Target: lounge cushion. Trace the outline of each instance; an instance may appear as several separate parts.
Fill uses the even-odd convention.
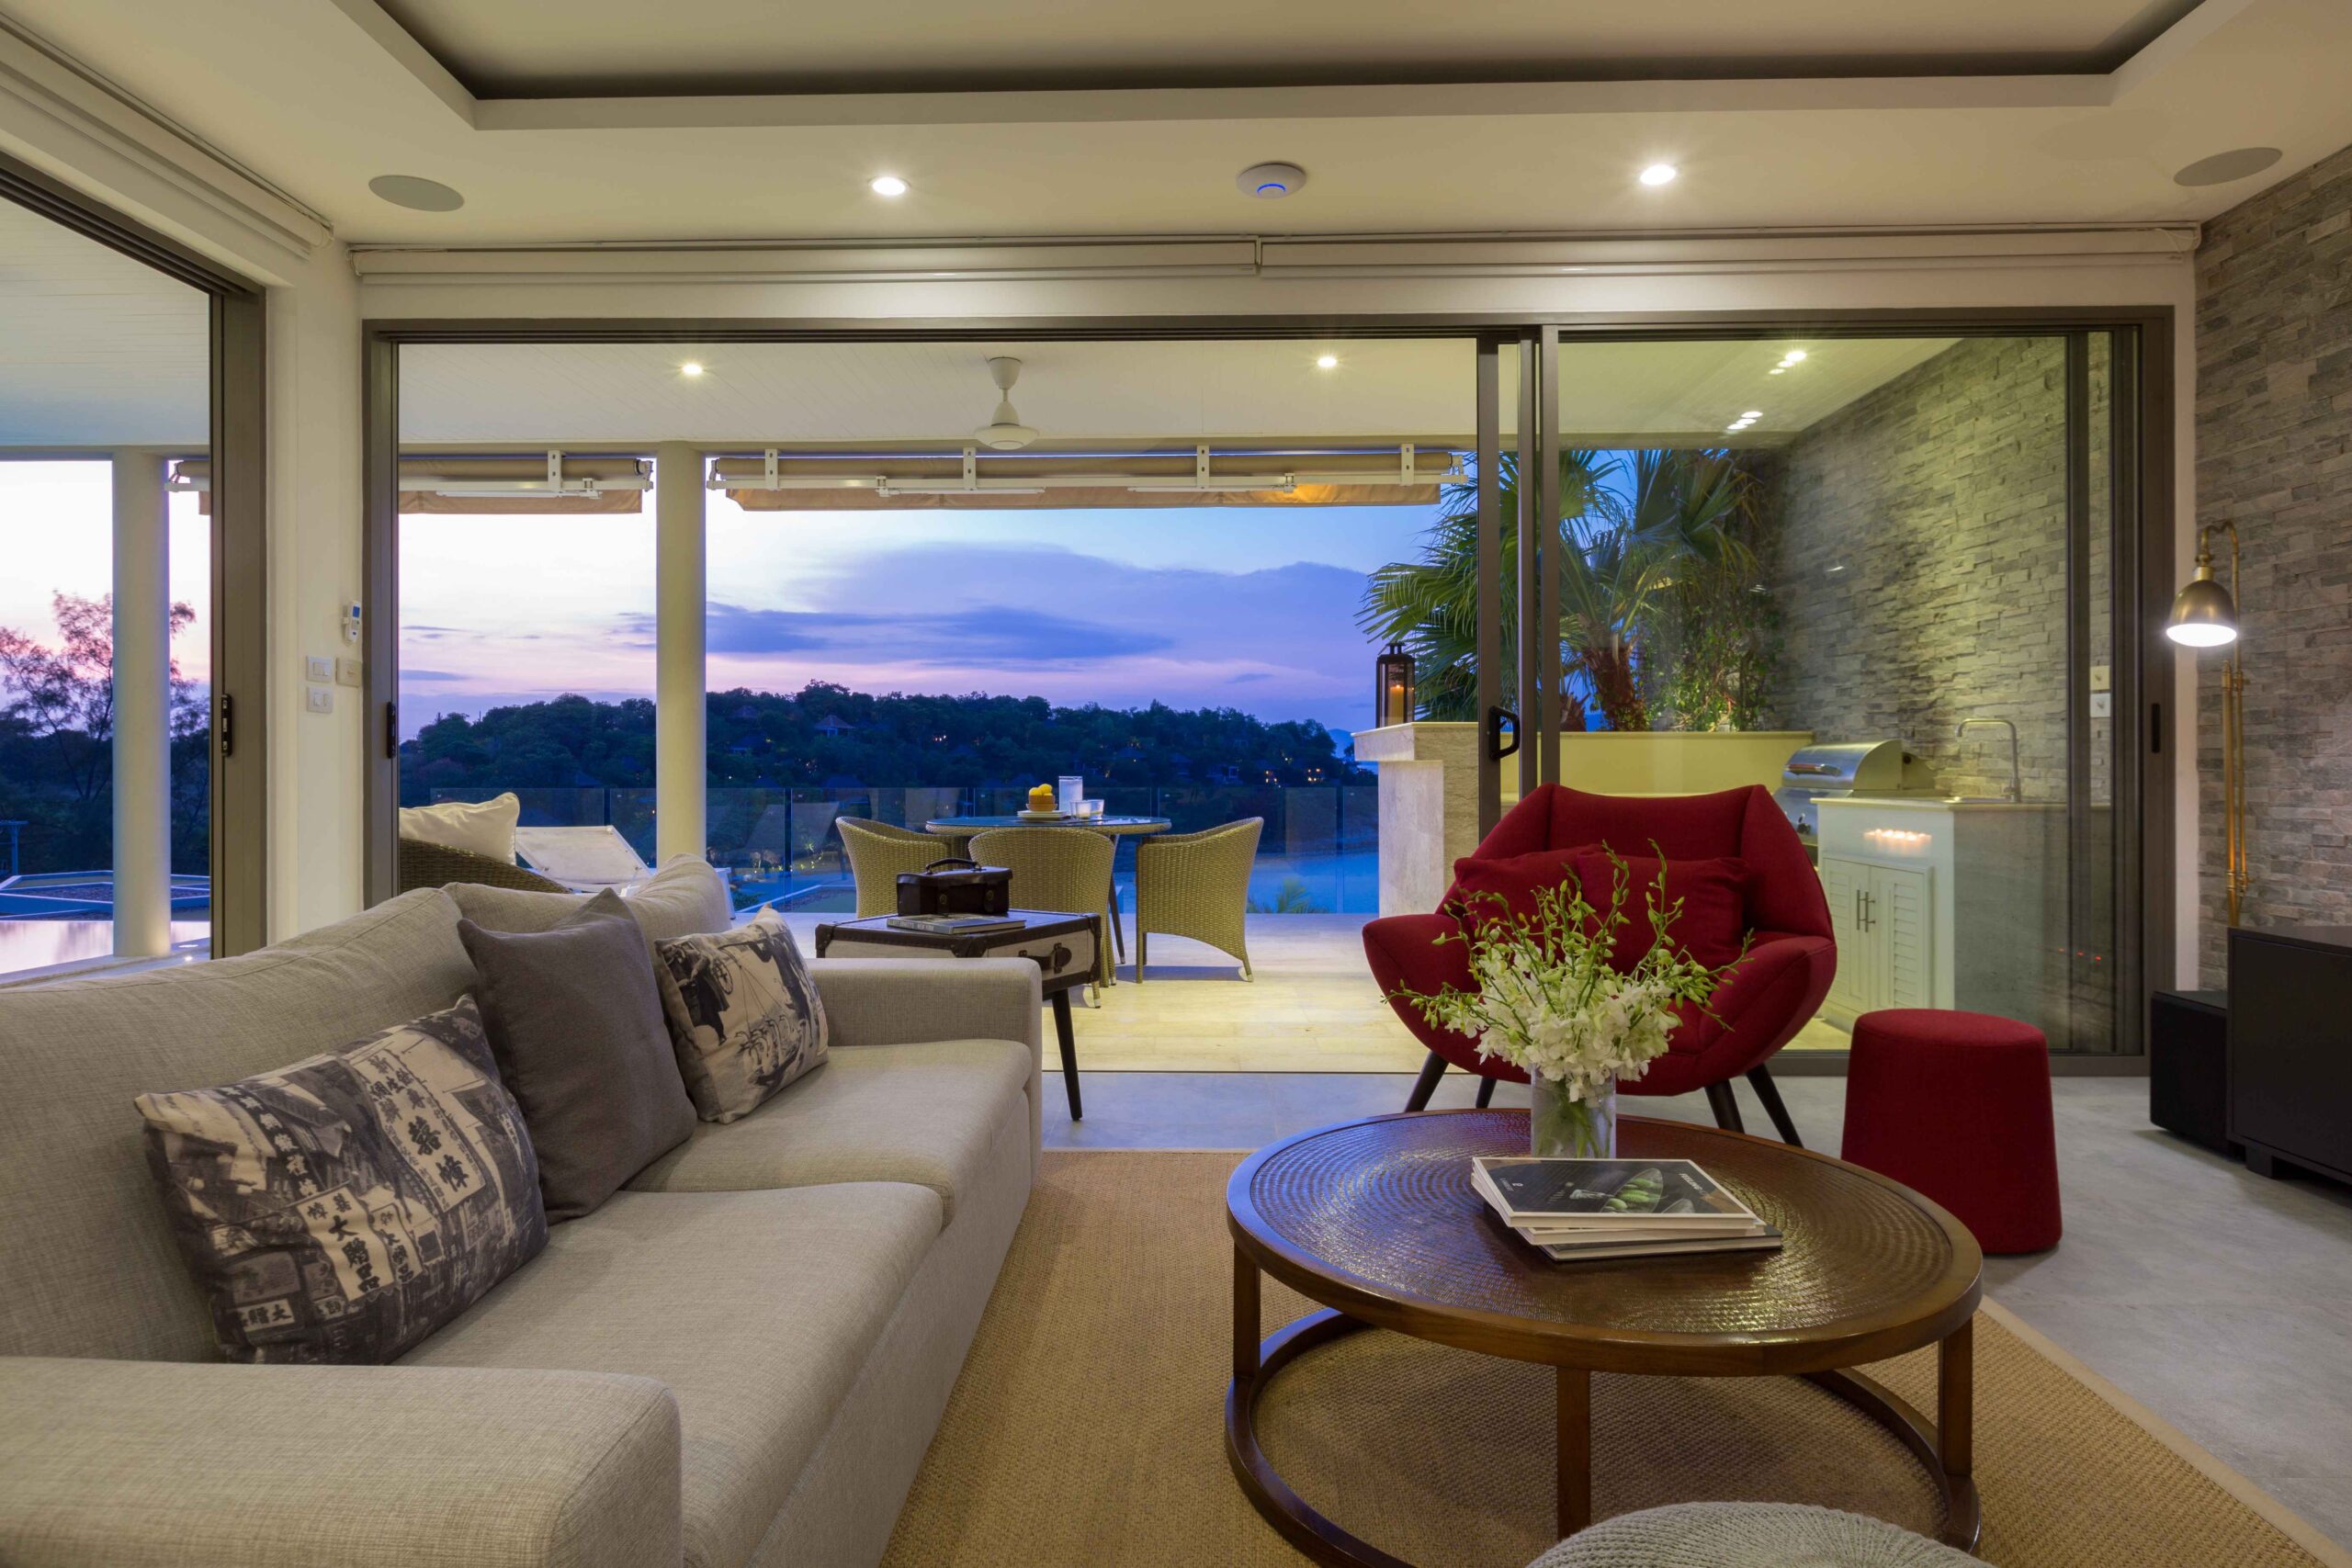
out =
[[[733,1568],[749,1562],[898,1306],[942,1225],[940,1200],[925,1187],[865,1182],[763,1192],[619,1194],[590,1218],[554,1228],[542,1256],[405,1359],[403,1366],[531,1368],[623,1373],[656,1378],[677,1396],[683,1439],[683,1506],[686,1568]]]
[[[726,930],[732,922],[732,906],[723,879],[715,868],[698,858],[681,854],[667,860],[651,877],[623,894],[625,906],[652,942]],[[492,931],[527,932],[548,930],[586,903],[590,895],[530,891],[476,884],[452,884],[447,891],[466,918]]]
[[[218,1088],[140,1095],[151,1162],[190,1269],[209,1295],[222,1352],[243,1363],[387,1363],[461,1312],[542,1248],[547,1232],[535,1156],[517,1106],[502,1085],[475,1002],[469,997],[457,1006],[282,1068]]]
[[[547,931],[496,933],[462,919],[458,931],[478,971],[476,991],[500,1075],[521,1109],[537,1156],[547,1219],[551,1224],[580,1218],[594,1209],[654,1158],[683,1142],[695,1122],[665,1021],[647,943],[616,896],[606,890]]]
[[[474,853],[509,865],[515,862],[514,831],[519,822],[520,802],[516,794],[508,791],[484,802],[446,802],[398,810],[398,829],[400,837]]]
[[[1522,854],[1489,859],[1465,857],[1456,861],[1454,883],[1443,901],[1443,907],[1460,906],[1476,925],[1500,917],[1531,921],[1538,915],[1537,895],[1543,890],[1572,885],[1577,878],[1576,861],[1592,846],[1532,851]]]
[[[822,1070],[791,1085],[741,1121],[725,1124],[697,1122],[691,1139],[646,1168],[628,1184],[631,1190],[672,1193],[802,1187],[831,1182],[900,1181],[922,1185],[938,1195],[945,1218],[952,1221],[958,1194],[981,1179],[996,1132],[1007,1117],[1021,1114],[1033,1063],[1027,1047],[1004,1041],[970,1040],[836,1049]]]

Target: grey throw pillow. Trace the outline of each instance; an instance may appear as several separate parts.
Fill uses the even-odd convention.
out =
[[[727,1123],[749,1113],[780,1089],[824,1062],[828,1053],[827,1027],[820,999],[786,922],[771,909],[763,909],[753,920],[729,931],[656,942],[657,972],[679,1066],[699,1115],[707,1121]]]
[[[673,1054],[645,938],[617,896],[607,890],[543,931],[502,934],[461,919],[458,933],[477,970],[476,991],[500,1073],[518,1104],[537,1154],[541,1191],[550,1223],[577,1218],[593,1212],[640,1169],[690,1135],[695,1117]]]
[[[447,1322],[543,1247],[547,1235],[534,1152],[516,1106],[501,1084],[475,1004],[472,1000],[287,1067],[216,1089],[138,1095],[149,1156],[179,1245],[211,1306],[220,1347],[235,1362],[388,1363]]]

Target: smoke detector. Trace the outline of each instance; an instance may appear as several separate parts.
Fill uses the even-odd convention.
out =
[[[994,383],[1002,394],[989,423],[974,432],[977,442],[994,450],[1018,450],[1037,440],[1040,432],[1021,423],[1010,395],[1023,369],[1023,360],[1009,356],[992,356],[986,360]]]
[[[1304,185],[1307,177],[1305,171],[1295,164],[1281,162],[1271,162],[1252,165],[1240,172],[1236,178],[1237,187],[1244,194],[1256,199],[1272,200],[1283,198],[1293,194]]]

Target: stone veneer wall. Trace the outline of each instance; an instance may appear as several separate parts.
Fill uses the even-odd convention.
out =
[[[2250,925],[2352,923],[2352,149],[2343,151],[2210,222],[2198,254],[2197,490],[2200,524],[2233,520],[2244,534],[2241,654],[2248,681],[2244,717],[2251,889],[2243,919]],[[2218,689],[2210,679],[2199,682],[2200,956],[2207,984],[2222,984],[2224,909]],[[2209,677],[2222,660],[2208,653],[2199,662]]]
[[[1950,795],[2002,795],[2009,782],[2007,738],[1997,728],[1973,728],[1963,743],[1956,728],[1968,716],[2007,717],[2017,725],[2024,798],[2063,802],[2066,784],[2065,422],[2063,340],[2045,337],[1967,339],[1839,411],[1759,464],[1772,582],[1783,613],[1786,651],[1772,712],[1775,728],[1815,729],[1824,740],[1900,739],[1934,767],[1939,790]]]

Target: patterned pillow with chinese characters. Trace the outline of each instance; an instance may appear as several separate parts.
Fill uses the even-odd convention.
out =
[[[773,909],[763,909],[754,919],[730,931],[658,942],[656,971],[682,1075],[700,1117],[707,1121],[727,1123],[748,1114],[786,1085],[822,1064],[828,1054],[828,1031],[820,999],[786,925]]]
[[[277,1070],[220,1088],[137,1096],[149,1158],[184,1255],[211,1305],[220,1345],[233,1362],[388,1363],[448,1322],[543,1247],[548,1235],[534,1153],[517,1107],[499,1078],[478,1010],[470,996],[455,1007]]]

